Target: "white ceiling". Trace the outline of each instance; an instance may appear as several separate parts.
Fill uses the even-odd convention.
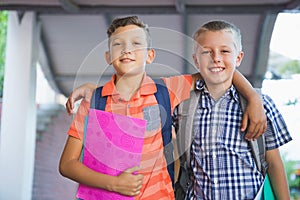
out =
[[[147,67],[148,73],[152,76],[167,76],[175,74],[194,72],[191,59],[191,36],[197,28],[209,20],[216,19],[223,19],[235,23],[241,30],[243,37],[243,48],[245,55],[243,62],[239,70],[256,86],[260,86],[262,79],[267,68],[267,63],[270,39],[277,14],[288,11],[299,12],[300,0],[201,0],[153,0],[149,1],[129,0],[42,0],[1,0],[0,5],[0,10],[18,10],[21,18],[23,13],[27,11],[35,11],[41,24],[40,62],[48,79],[57,90],[67,95],[80,84],[87,81],[102,84],[108,80],[113,71],[104,60],[104,53],[107,49],[106,30],[112,19],[120,16],[137,15],[149,25],[153,41],[153,46],[158,52],[154,63]]]

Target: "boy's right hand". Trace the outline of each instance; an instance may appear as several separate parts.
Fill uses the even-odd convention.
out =
[[[72,113],[73,115],[74,103],[77,101],[83,98],[88,102],[90,102],[91,99],[94,91],[98,86],[98,85],[90,83],[86,83],[88,84],[84,84],[75,89],[70,95],[66,103],[66,109],[70,116]]]
[[[140,193],[140,189],[142,188],[143,179],[143,175],[135,173],[141,168],[136,166],[137,167],[133,167],[126,170],[118,176],[117,177],[116,181],[112,189],[114,191],[127,196],[136,196]]]

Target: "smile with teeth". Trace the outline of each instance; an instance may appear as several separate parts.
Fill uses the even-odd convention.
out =
[[[213,72],[219,72],[224,70],[224,68],[220,67],[214,67],[216,68],[211,68],[210,71]]]

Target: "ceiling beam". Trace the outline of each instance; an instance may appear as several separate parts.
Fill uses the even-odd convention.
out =
[[[185,0],[175,0],[175,7],[178,13],[182,14],[185,13],[186,9],[185,10],[186,7]]]
[[[38,61],[45,76],[49,84],[52,88],[54,90],[59,93],[61,93],[62,92],[58,86],[56,81],[54,77],[53,69],[50,62],[49,61],[49,54],[45,45],[44,39],[42,34],[41,34],[39,42],[39,56]]]
[[[265,72],[266,72],[268,67],[269,49],[271,39],[275,22],[276,22],[277,14],[267,13],[266,14],[262,16],[261,23],[259,26],[258,37],[256,48],[257,49],[256,54],[253,59],[255,61],[252,73],[252,80],[250,80],[250,81],[254,87],[261,87],[264,78]]]
[[[300,0],[295,0],[291,1],[291,2],[287,4],[286,9],[289,10],[294,10],[299,12],[300,8]]]
[[[103,14],[108,13],[112,15],[115,14],[119,15],[126,14],[177,14],[182,11],[184,5],[184,10],[186,14],[241,14],[245,13],[246,14],[267,12],[272,13],[277,13],[285,10],[290,8],[295,8],[299,0],[293,1],[294,3],[292,7],[290,4],[278,4],[238,5],[192,5],[184,4],[183,1],[181,0],[177,0],[176,6],[110,6],[103,6],[105,5],[97,6],[88,6],[84,5],[78,6],[78,10],[75,14]],[[7,4],[6,5],[0,4],[0,10],[7,10],[30,11],[35,11],[39,13],[54,14],[74,14],[74,12],[70,12],[70,10],[75,11],[76,7],[71,8],[71,0],[61,0],[59,1],[64,2],[64,6],[55,6],[33,5],[20,4],[16,5],[15,4],[11,5]]]
[[[59,0],[59,2],[61,6],[65,11],[73,13],[77,13],[80,9],[78,5],[72,0]]]

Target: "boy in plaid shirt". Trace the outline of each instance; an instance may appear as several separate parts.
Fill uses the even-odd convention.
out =
[[[195,64],[199,70],[203,80],[196,82],[196,90],[201,93],[194,119],[193,126],[194,136],[191,146],[191,159],[190,163],[192,170],[192,183],[188,189],[185,199],[212,199],[216,200],[220,199],[254,199],[263,183],[264,177],[257,168],[251,153],[251,149],[243,135],[240,129],[240,123],[242,119],[242,111],[239,99],[238,92],[232,82],[233,73],[242,62],[243,56],[240,30],[234,25],[225,21],[212,21],[203,25],[194,35],[194,39],[196,42],[193,56]],[[264,94],[262,98],[267,117],[267,129],[265,133],[266,147],[266,160],[269,166],[267,171],[270,179],[273,190],[277,199],[290,199],[289,194],[289,190],[283,165],[278,148],[283,145],[292,140],[285,123],[282,117],[271,98]]]

